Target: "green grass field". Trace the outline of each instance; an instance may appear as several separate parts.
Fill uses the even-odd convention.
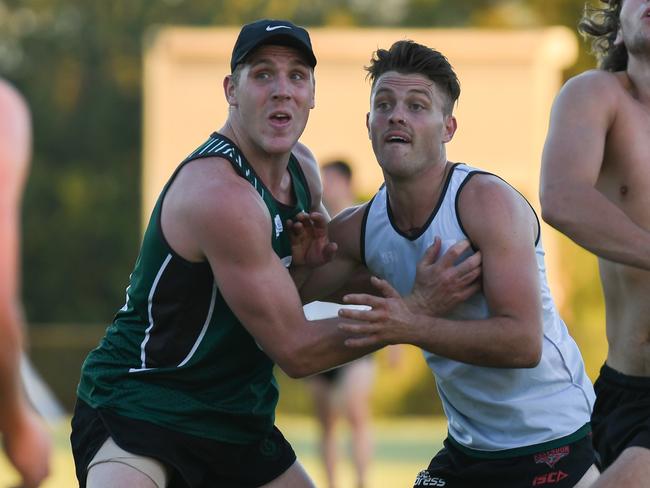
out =
[[[446,425],[444,419],[432,418],[397,418],[393,419],[379,419],[374,422],[374,436],[375,444],[374,459],[370,470],[369,486],[380,488],[411,488],[417,472],[427,466],[430,459],[439,448],[446,433]],[[276,423],[291,442],[300,460],[312,477],[318,487],[325,487],[324,476],[318,455],[318,432],[316,423],[309,417],[280,416]],[[63,422],[53,429],[55,449],[52,474],[42,488],[72,488],[77,486],[69,445],[69,422]],[[348,434],[342,427],[339,433],[341,458],[339,473],[339,488],[355,488],[352,466],[349,461]],[[16,487],[17,476],[5,459],[0,456],[0,488]]]

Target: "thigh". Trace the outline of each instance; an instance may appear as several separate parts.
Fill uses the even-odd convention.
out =
[[[650,449],[639,447],[631,447],[624,450],[619,457],[609,468],[605,470],[597,481],[593,484],[591,488],[616,488],[620,487],[633,488],[643,488],[648,486],[648,479],[650,479]]]
[[[114,486],[127,486],[137,488],[165,488],[168,484],[168,473],[166,467],[160,462],[155,459],[130,453],[116,445],[113,439],[109,437],[102,446],[88,465],[87,488],[100,488]]]
[[[316,488],[314,484],[298,460],[296,460],[293,465],[278,477],[269,483],[260,488]]]
[[[126,464],[119,462],[110,461],[94,465],[88,470],[86,484],[86,488],[114,488],[118,486],[122,487],[139,488],[164,488],[164,486],[157,485],[151,478],[134,468]]]
[[[366,400],[370,395],[373,385],[375,377],[375,364],[373,359],[364,357],[342,367],[342,386],[344,390],[346,398],[358,401]]]

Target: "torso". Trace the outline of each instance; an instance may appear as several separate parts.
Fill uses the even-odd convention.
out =
[[[169,429],[226,442],[247,443],[265,436],[272,427],[278,393],[273,374],[273,363],[234,314],[222,294],[209,264],[197,256],[183,256],[165,232],[161,217],[168,190],[173,188],[183,169],[199,163],[194,158],[202,158],[206,164],[219,164],[220,159],[226,158],[237,178],[253,188],[269,216],[270,241],[276,255],[287,267],[292,259],[288,231],[282,224],[310,206],[310,194],[306,180],[294,158],[289,164],[293,205],[285,205],[270,194],[236,146],[230,141],[215,134],[186,160],[172,177],[155,206],[127,292],[127,302],[118,313],[99,347],[91,353],[84,364],[78,396],[94,408],[106,408],[126,417],[148,421]]]
[[[608,131],[604,158],[596,187],[638,225],[650,231],[650,149],[650,108],[641,104],[632,94],[628,77],[623,73],[615,75],[620,83],[614,120]],[[607,363],[613,368],[628,375],[650,376],[650,277],[650,272],[599,258],[600,271],[606,305],[606,319],[609,348]]]
[[[449,423],[449,435],[466,448],[479,451],[494,451],[515,450],[561,438],[575,432],[588,422],[595,394],[586,375],[579,351],[558,314],[549,291],[544,271],[543,252],[540,242],[534,242],[531,234],[531,245],[535,245],[542,294],[544,337],[542,359],[536,368],[494,368],[475,366],[423,351],[426,361],[436,377],[436,383]],[[370,203],[363,229],[363,259],[369,270],[375,275],[385,279],[402,294],[408,294],[413,286],[417,263],[436,237],[441,237],[444,250],[459,241],[467,238],[456,208],[458,196],[466,183],[483,172],[462,164],[452,167],[438,203],[427,221],[417,234],[407,235],[397,228],[387,200],[386,188],[382,188]],[[477,293],[451,311],[447,318],[460,321],[487,318],[490,312],[484,293]],[[555,405],[551,414],[546,406],[550,404]],[[466,326],[459,322],[458,327]]]

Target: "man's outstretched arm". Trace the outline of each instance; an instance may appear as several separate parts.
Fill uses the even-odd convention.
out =
[[[0,431],[2,435],[4,449],[9,460],[19,472],[26,488],[38,487],[49,471],[50,441],[46,431],[25,398],[20,377],[20,360],[23,343],[23,321],[19,293],[20,202],[30,155],[31,139],[30,119],[27,105],[13,88],[0,79]]]

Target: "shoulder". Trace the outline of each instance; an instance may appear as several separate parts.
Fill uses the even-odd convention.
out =
[[[558,101],[567,102],[573,101],[596,106],[605,107],[608,102],[612,103],[616,102],[621,93],[625,93],[629,85],[629,79],[626,74],[622,72],[614,73],[595,69],[586,71],[568,80],[561,89],[558,97]]]
[[[28,106],[24,99],[15,88],[0,78],[0,181],[6,185],[13,185],[17,182],[21,181],[28,165],[31,148],[31,124]]]
[[[181,169],[176,179],[171,185],[166,203],[172,206],[196,227],[208,226],[215,222],[233,224],[247,220],[251,223],[261,219],[266,221],[270,218],[265,203],[250,183],[236,173],[229,161],[218,157],[208,157],[189,162]]]
[[[27,115],[27,103],[19,92],[10,84],[6,80],[0,79],[0,104],[2,104],[3,110],[6,109],[20,112],[24,115]]]
[[[360,226],[369,204],[369,202],[368,202],[343,209],[337,216],[332,219],[331,224],[333,226],[348,227],[354,225]]]
[[[529,225],[531,229],[536,230],[536,221],[534,213],[531,207],[524,197],[510,185],[496,175],[480,173],[472,175],[465,185],[459,196],[458,209],[464,225],[469,232],[489,233],[491,235],[503,226],[513,226],[518,224]],[[468,235],[473,240],[479,238],[479,234]]]
[[[468,175],[465,183],[459,197],[474,206],[481,207],[493,200],[500,201],[513,199],[517,193],[512,186],[496,175],[489,173],[485,173],[480,170],[477,172],[473,172]]]
[[[364,216],[368,207],[369,203],[367,202],[362,204],[344,209],[337,216],[333,218],[328,227],[330,239],[338,244],[339,248],[339,252],[349,257],[358,258],[359,254],[360,239]]]

